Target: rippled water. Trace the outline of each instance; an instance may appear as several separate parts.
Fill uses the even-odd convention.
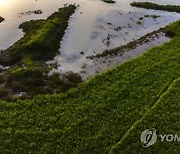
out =
[[[99,53],[106,49],[114,48],[127,43],[144,35],[148,33],[158,29],[172,22],[180,19],[180,15],[176,13],[172,13],[163,11],[159,11],[147,10],[138,8],[134,8],[129,5],[134,0],[116,0],[117,4],[107,4],[99,0],[36,0],[0,0],[0,16],[4,17],[5,21],[0,24],[0,49],[5,49],[14,43],[23,36],[22,31],[18,29],[18,25],[27,20],[43,18],[47,17],[55,11],[66,3],[72,4],[75,3],[81,5],[76,11],[71,18],[69,22],[69,26],[67,29],[62,41],[60,50],[61,54],[55,57],[55,61],[60,64],[59,71],[73,71],[77,72],[81,71],[84,64],[91,65],[92,61],[86,59],[86,56]],[[180,0],[148,0],[148,1],[157,3],[162,4],[173,4],[180,5]],[[160,15],[158,19],[148,18],[143,19],[142,25],[138,25],[136,22],[145,15]],[[20,13],[24,12],[36,10],[40,10],[39,9],[43,11],[43,14],[37,14],[39,15],[31,14],[27,14],[23,15]],[[111,35],[111,40],[109,46],[105,45],[103,41],[106,37],[108,33]]]

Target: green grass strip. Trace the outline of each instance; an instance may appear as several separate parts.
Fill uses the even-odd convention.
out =
[[[149,2],[134,2],[130,4],[132,5],[131,6],[142,8],[148,9],[161,10],[165,11],[174,12],[180,13],[180,6],[172,5],[161,5]]]
[[[32,60],[40,61],[40,62],[48,60],[53,58],[58,51],[60,47],[60,40],[61,40],[68,25],[68,21],[70,16],[74,13],[76,7],[72,5],[62,8],[61,7],[58,11],[54,13],[45,20],[33,20],[25,22],[20,25],[20,29],[21,27],[25,33],[25,35],[13,45],[2,53],[0,56],[0,64],[3,65],[11,65],[16,63],[20,63],[23,58],[27,57],[31,57]]]

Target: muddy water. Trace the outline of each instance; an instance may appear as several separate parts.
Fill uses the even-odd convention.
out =
[[[23,36],[22,31],[18,29],[18,25],[25,21],[33,19],[43,19],[47,17],[55,11],[66,3],[72,4],[75,2],[81,6],[77,8],[75,13],[69,21],[69,27],[68,27],[61,43],[60,54],[56,56],[52,62],[55,62],[59,64],[58,69],[51,71],[65,72],[69,71],[78,72],[82,72],[84,66],[90,67],[94,65],[94,61],[90,60],[85,57],[95,54],[100,53],[104,50],[114,48],[120,46],[140,37],[148,33],[158,29],[172,22],[180,19],[180,15],[176,13],[171,13],[163,11],[157,11],[134,8],[129,5],[134,0],[116,0],[117,4],[107,4],[99,0],[50,0],[52,1],[46,0],[0,0],[0,16],[4,17],[5,21],[0,24],[0,50],[7,48],[14,43]],[[163,4],[173,4],[180,5],[180,0],[150,0],[148,1]],[[161,15],[157,19],[151,18],[143,18],[141,24],[137,24],[138,19],[145,15]],[[39,10],[39,9],[43,11],[43,14],[28,14],[22,15],[21,13],[30,11]],[[104,44],[104,40],[109,32],[111,36],[110,43],[109,45]]]

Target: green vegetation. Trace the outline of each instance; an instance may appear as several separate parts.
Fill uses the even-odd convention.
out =
[[[142,25],[142,23],[139,19],[136,23],[136,24],[141,25]]]
[[[110,3],[117,3],[113,0],[102,0],[103,2]]]
[[[170,5],[159,5],[154,3],[146,2],[135,2],[131,3],[131,6],[133,6],[141,8],[151,9],[158,10],[162,10],[172,12],[176,12],[180,13],[180,6]]]
[[[132,151],[134,151],[131,153],[146,153],[150,154],[157,153],[157,151],[161,154],[170,154],[168,153],[178,154],[180,150],[180,147],[178,142],[161,142],[160,140],[161,138],[159,134],[180,134],[180,128],[179,124],[180,114],[179,115],[180,107],[180,102],[179,104],[180,98],[180,78],[179,78],[175,80],[174,80],[167,90],[146,114],[132,126],[118,143],[111,149],[111,153],[128,153]],[[149,128],[155,128],[158,132],[158,140],[152,147],[144,148],[139,138],[141,134],[141,132]],[[130,145],[127,149],[127,145]]]
[[[4,18],[0,16],[0,23],[4,21],[5,19]]]
[[[76,86],[81,81],[81,77],[77,74],[70,73],[65,75],[60,79],[58,74],[54,74],[53,76],[49,76],[48,73],[52,68],[45,64],[46,60],[53,58],[58,51],[61,38],[63,37],[64,32],[68,25],[68,20],[70,16],[74,12],[76,7],[72,5],[59,9],[59,11],[54,13],[49,17],[45,20],[34,20],[25,22],[19,26],[21,27],[26,35],[18,41],[12,46],[0,54],[0,65],[12,65],[10,69],[0,73],[0,99],[4,99],[7,100],[16,98],[17,94],[23,93],[25,98],[34,96],[40,94],[53,94],[67,91],[69,89]]]
[[[0,64],[9,65],[11,65],[17,63],[21,63],[21,60],[27,56],[31,58],[32,60],[37,61],[45,61],[50,59],[54,57],[56,53],[57,53],[60,46],[59,43],[62,38],[64,34],[64,32],[68,25],[68,20],[70,16],[74,13],[76,7],[74,5],[70,5],[70,6],[62,8],[60,8],[58,12],[53,13],[50,17],[47,18],[47,20],[42,20],[28,21],[20,25],[20,29],[21,27],[25,33],[24,37],[22,38],[18,41],[12,46],[3,52],[4,53],[0,55]]]
[[[163,153],[179,153],[179,143],[167,144],[158,143],[147,151],[140,146],[139,137],[141,131],[148,128],[155,127],[158,131],[175,133],[179,134],[179,112],[180,90],[179,86],[180,68],[180,21],[169,25],[165,30],[174,35],[170,42],[160,46],[149,49],[146,53],[115,68],[95,77],[64,94],[54,95],[46,95],[39,96],[31,100],[19,100],[15,102],[0,102],[0,128],[0,145],[1,153],[91,153],[132,153],[155,153],[161,150]]]

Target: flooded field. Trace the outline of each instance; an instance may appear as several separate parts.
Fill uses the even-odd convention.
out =
[[[71,71],[81,73],[87,68],[92,68],[95,64],[94,60],[88,59],[85,57],[101,53],[107,49],[118,47],[141,37],[146,34],[165,26],[172,22],[180,19],[180,14],[163,11],[158,11],[135,8],[128,5],[134,0],[116,0],[116,4],[108,4],[98,0],[50,0],[52,1],[44,0],[0,0],[0,14],[5,20],[0,25],[0,50],[8,48],[10,46],[23,36],[22,31],[18,29],[19,24],[25,21],[33,19],[44,19],[61,7],[63,7],[65,3],[79,5],[75,13],[71,18],[69,22],[69,26],[61,42],[60,53],[49,63],[58,63],[58,68],[51,71],[54,72],[66,72]],[[151,2],[162,4],[173,4],[180,5],[180,1],[176,0],[148,0]],[[109,44],[104,43],[105,39],[109,33],[111,38]],[[158,43],[166,41],[168,39],[160,39]],[[98,71],[95,69],[87,69],[92,72],[90,73]],[[114,65],[121,62],[121,60],[112,64]],[[35,13],[36,9],[40,11],[40,13]],[[153,42],[152,44],[156,45],[158,44]]]

